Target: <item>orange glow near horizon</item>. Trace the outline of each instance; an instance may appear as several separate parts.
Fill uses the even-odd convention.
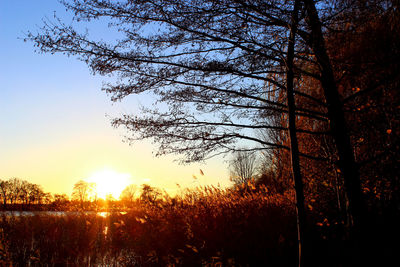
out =
[[[88,178],[86,180],[87,182],[96,184],[95,190],[99,198],[105,199],[108,195],[112,195],[114,199],[119,199],[121,192],[131,183],[130,179],[132,175],[124,173],[119,173],[113,170],[109,169],[103,169],[105,170],[98,171],[94,173]]]
[[[65,194],[70,197],[76,182],[83,180],[97,184],[97,197],[105,198],[109,193],[116,199],[127,184],[136,184],[140,190],[140,185],[147,184],[173,195],[189,188],[213,184],[214,185],[231,186],[226,161],[222,156],[207,161],[207,163],[195,163],[188,165],[179,165],[175,160],[180,158],[176,155],[166,155],[162,157],[153,157],[159,146],[150,140],[136,141],[131,147],[129,142],[123,142],[125,136],[129,137],[131,133],[122,128],[115,129],[111,124],[111,119],[119,117],[123,114],[138,114],[141,106],[146,106],[154,101],[152,94],[145,94],[139,98],[127,97],[117,103],[112,102],[109,95],[102,91],[103,83],[114,82],[116,78],[98,75],[93,76],[86,64],[78,60],[61,55],[55,56],[50,54],[34,53],[32,43],[20,41],[25,32],[33,31],[46,15],[56,12],[60,19],[72,20],[73,14],[65,14],[65,7],[56,1],[42,1],[40,6],[34,1],[23,1],[0,1],[0,28],[3,52],[0,66],[1,72],[0,78],[2,86],[0,90],[0,180],[4,181],[15,177],[41,186],[45,192],[53,194]],[[100,29],[99,34],[106,38],[114,38],[107,29],[103,34]],[[204,170],[205,175],[199,174],[199,169]]]

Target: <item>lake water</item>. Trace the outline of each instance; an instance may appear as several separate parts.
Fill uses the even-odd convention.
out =
[[[87,211],[83,212],[75,211],[0,211],[0,216],[5,216],[9,217],[14,216],[33,216],[37,215],[54,216],[67,216],[69,215],[74,216],[84,214],[89,215],[93,215],[95,214],[102,217],[106,217],[110,215],[112,213],[110,212],[103,212]],[[126,212],[118,212],[122,215],[126,214]]]

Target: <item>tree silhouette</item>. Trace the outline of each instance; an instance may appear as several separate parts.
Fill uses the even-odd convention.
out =
[[[134,184],[130,184],[132,185],[128,185],[121,193],[121,197],[120,195],[121,202],[122,201],[127,204],[127,206],[131,207],[133,203],[136,198],[136,193],[138,190],[137,186]]]
[[[217,154],[241,150],[238,141],[246,142],[250,150],[281,149],[290,150],[299,212],[303,213],[300,157],[322,160],[320,155],[311,154],[303,144],[297,144],[296,139],[305,140],[304,135],[317,136],[331,135],[333,148],[330,159],[343,181],[355,232],[364,221],[365,205],[361,191],[361,183],[349,126],[339,83],[343,75],[336,71],[335,52],[326,45],[327,38],[337,32],[344,32],[343,27],[349,20],[342,14],[349,14],[357,8],[373,7],[377,10],[397,10],[396,0],[383,4],[379,1],[321,1],[304,0],[300,1],[247,1],[241,0],[219,1],[123,1],[76,0],[64,2],[65,6],[75,14],[75,20],[82,22],[104,19],[121,34],[121,38],[112,42],[97,41],[88,34],[78,32],[71,26],[63,24],[60,20],[45,23],[40,33],[27,35],[41,51],[52,53],[58,52],[77,56],[88,64],[94,74],[115,75],[119,78],[117,82],[106,84],[103,89],[110,94],[113,101],[118,101],[129,95],[151,95],[156,105],[149,107],[143,107],[139,115],[126,114],[113,120],[113,125],[125,127],[128,131],[127,141],[151,139],[159,146],[157,155],[170,154],[181,154],[183,162],[201,161]],[[276,143],[273,139],[260,137],[255,130],[269,131],[284,141]],[[314,105],[298,106],[299,99],[312,101]],[[275,124],[277,116],[283,124]],[[290,136],[290,142],[285,142],[285,136]],[[296,125],[311,126],[303,129]],[[318,86],[307,87],[311,83]],[[308,123],[295,123],[302,120]]]
[[[10,197],[10,191],[11,193],[10,185],[9,181],[0,181],[0,194],[3,204],[3,208],[6,208],[7,203]]]
[[[81,209],[84,209],[85,207],[85,203],[89,200],[90,194],[92,190],[92,184],[82,180],[80,180],[74,184],[72,195],[72,199],[78,200],[80,204]]]
[[[113,24],[124,38],[111,44],[90,39],[88,35],[76,32],[72,27],[60,23],[54,24],[46,23],[41,34],[27,36],[44,52],[59,52],[78,56],[88,64],[95,74],[117,74],[120,78],[119,83],[106,85],[103,89],[111,95],[114,101],[120,100],[128,95],[150,93],[163,108],[143,108],[140,116],[125,115],[113,121],[113,126],[125,126],[132,135],[126,138],[130,141],[149,138],[159,145],[158,155],[171,153],[182,154],[184,162],[200,161],[216,154],[240,150],[237,145],[237,141],[245,141],[253,145],[249,150],[257,150],[269,148],[290,148],[258,137],[255,133],[256,129],[287,131],[286,127],[272,125],[268,118],[275,113],[288,114],[288,109],[285,99],[273,102],[270,97],[286,89],[286,82],[293,82],[293,77],[285,79],[287,73],[293,72],[293,68],[287,68],[286,56],[307,62],[313,59],[301,56],[296,50],[293,38],[291,52],[287,53],[288,42],[286,37],[297,21],[299,2],[293,12],[293,4],[279,1],[151,1],[113,2],[76,0],[71,3],[65,2],[66,7],[75,13],[78,20],[90,21],[94,19],[106,18],[118,22]],[[312,110],[292,108],[292,115],[320,119],[325,116]],[[293,163],[299,200],[302,202],[298,162],[296,155]],[[156,26],[159,31],[150,31]],[[296,149],[292,142],[291,151]],[[294,29],[291,36],[297,35]]]
[[[243,1],[221,2],[174,1],[130,2],[74,1],[66,4],[67,8],[76,13],[76,18],[80,20],[88,20],[104,18],[117,21],[116,29],[124,35],[123,39],[110,43],[92,40],[88,35],[78,33],[74,29],[59,22],[55,24],[46,23],[41,34],[36,35],[30,34],[28,38],[34,41],[40,50],[46,52],[60,52],[72,55],[77,55],[89,65],[93,72],[104,75],[114,73],[122,79],[114,84],[107,84],[103,89],[112,96],[112,100],[117,101],[129,95],[149,94],[163,106],[152,109],[142,107],[142,115],[135,116],[127,114],[113,121],[113,125],[126,127],[132,135],[127,137],[128,141],[150,138],[159,146],[158,155],[172,153],[183,154],[182,161],[187,162],[202,160],[216,154],[238,150],[236,143],[240,140],[249,142],[254,150],[270,147],[287,148],[259,138],[254,133],[253,129],[271,129],[279,131],[287,131],[284,127],[271,126],[268,122],[268,116],[273,112],[288,113],[285,102],[275,102],[268,99],[268,95],[285,88],[285,81],[281,75],[285,73],[283,57],[287,41],[286,36],[292,7],[276,1],[271,5],[261,2],[250,6]],[[311,110],[297,111],[297,116],[316,116]],[[158,27],[159,31],[150,31],[154,27]]]
[[[143,184],[141,190],[140,200],[144,203],[146,203],[153,204],[161,194],[159,190],[156,188],[146,184]]]
[[[303,181],[301,172],[299,151],[296,128],[296,109],[294,91],[294,69],[295,47],[296,37],[298,25],[300,6],[300,0],[295,0],[293,6],[293,10],[291,18],[288,45],[286,59],[286,89],[288,112],[288,122],[289,130],[290,148],[292,172],[296,196],[297,225],[298,239],[298,258],[299,266],[306,266],[305,262],[304,251],[308,252],[305,240],[306,236],[306,217],[304,203]]]
[[[244,184],[250,181],[254,177],[256,170],[256,158],[255,154],[250,152],[244,151],[238,151],[233,154],[233,158],[231,159],[230,164],[231,179],[235,184],[239,185]]]

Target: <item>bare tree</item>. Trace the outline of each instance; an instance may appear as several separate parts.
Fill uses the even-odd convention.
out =
[[[127,206],[132,207],[132,205],[134,202],[136,198],[136,193],[138,190],[138,189],[137,185],[133,184],[130,184],[132,185],[128,185],[121,193],[121,195],[120,197],[121,201],[127,204]]]
[[[65,194],[54,194],[53,201],[52,205],[57,209],[66,209],[69,205],[70,204],[69,197]]]
[[[41,186],[36,184],[29,183],[28,181],[22,180],[20,184],[20,189],[19,198],[20,202],[27,205],[34,204],[40,204],[42,199],[45,194]]]
[[[10,197],[11,190],[9,181],[0,181],[0,196],[2,200],[3,204],[3,208],[6,208],[6,206],[11,196]]]
[[[298,260],[299,266],[306,266],[306,259],[304,251],[308,252],[305,240],[306,240],[306,219],[304,199],[303,181],[301,173],[299,150],[297,137],[296,118],[296,109],[294,91],[294,64],[295,54],[296,36],[298,28],[299,13],[301,5],[300,0],[295,0],[294,3],[292,17],[291,15],[290,29],[287,52],[286,59],[286,91],[287,95],[288,117],[291,162],[293,178],[296,196],[297,227],[298,237]]]
[[[18,201],[20,197],[20,195],[22,191],[22,187],[23,181],[20,179],[15,177],[10,179],[9,178],[8,182],[10,190],[10,196],[9,198],[10,204],[16,204]]]
[[[72,194],[72,199],[78,200],[82,209],[86,208],[85,207],[85,203],[90,200],[89,199],[93,184],[87,182],[82,180],[80,180],[74,184],[74,186]]]
[[[271,123],[270,116],[278,114],[294,116],[326,123],[335,142],[338,160],[355,222],[361,221],[363,206],[359,178],[339,93],[329,56],[325,46],[323,22],[328,22],[343,10],[334,8],[334,1],[320,1],[317,6],[313,0],[293,1],[249,1],[239,0],[217,1],[178,0],[128,1],[73,0],[64,2],[65,6],[75,14],[76,21],[90,21],[105,18],[122,36],[114,42],[96,41],[87,34],[78,32],[71,26],[63,24],[60,20],[46,23],[39,34],[29,34],[27,38],[33,41],[40,51],[53,53],[58,52],[77,56],[88,64],[93,73],[104,75],[114,74],[119,78],[118,82],[106,84],[103,89],[110,94],[113,101],[118,101],[129,95],[150,94],[160,106],[143,107],[140,115],[127,114],[112,121],[113,125],[125,127],[129,133],[127,141],[151,139],[159,146],[157,155],[172,153],[183,155],[182,162],[199,161],[220,153],[239,151],[238,141],[245,141],[252,144],[251,150],[272,149],[290,149],[285,145],[277,144],[268,139],[258,138],[254,130],[264,129],[279,132],[288,132],[287,127]],[[319,80],[324,92],[324,100],[315,99],[311,95],[294,89],[282,98],[270,98],[286,91],[297,74],[299,78],[303,75]],[[295,104],[293,100],[285,99],[294,95],[311,99],[324,106],[326,113],[312,108],[287,107]],[[300,166],[298,162],[300,156],[315,157],[299,150],[299,156],[292,157],[294,179],[299,181]],[[290,135],[291,141],[296,139],[296,134],[325,134],[303,129],[295,129]],[[296,186],[297,195],[301,195],[301,187]],[[291,143],[291,152],[296,149],[295,142]],[[293,71],[293,77],[286,78]]]
[[[94,19],[109,19],[124,37],[113,43],[93,40],[61,22],[44,24],[41,34],[27,36],[44,52],[59,52],[78,56],[88,64],[95,74],[117,74],[121,79],[116,83],[106,85],[103,89],[112,95],[112,100],[117,101],[129,95],[151,94],[162,107],[143,108],[141,115],[126,115],[113,121],[113,126],[124,126],[129,132],[128,141],[151,139],[159,146],[157,155],[172,153],[183,155],[182,162],[199,161],[220,153],[240,151],[237,142],[246,141],[253,151],[274,148],[290,149],[285,146],[258,137],[254,130],[288,131],[286,127],[274,125],[268,119],[273,114],[288,114],[288,108],[284,98],[273,102],[269,96],[286,89],[286,58],[288,42],[286,37],[292,27],[293,8],[291,2],[274,1],[164,1],[160,0],[152,1],[107,2],[95,0],[83,1],[76,0],[64,3],[68,9],[74,12],[80,21],[90,21]],[[325,119],[324,115],[308,109],[293,109],[294,115],[314,119]],[[313,61],[299,54],[293,43],[293,56],[296,60]],[[148,30],[156,26],[158,31]]]
[[[43,199],[51,193],[45,193],[43,189],[40,185],[34,184],[22,179],[18,178],[12,178],[6,181],[0,181],[0,199],[2,199],[3,204],[4,208],[7,204],[21,204],[28,205],[37,204],[41,204]]]
[[[349,202],[349,206],[353,222],[353,231],[357,240],[359,237],[359,230],[365,218],[366,207],[362,197],[361,184],[357,165],[355,160],[354,151],[350,139],[350,135],[346,121],[342,101],[338,89],[335,77],[332,63],[327,51],[324,38],[323,26],[314,1],[310,0],[304,0],[306,14],[306,20],[307,24],[310,29],[310,33],[305,40],[314,53],[316,59],[316,63],[320,71],[319,79],[323,89],[327,110],[327,115],[329,119],[330,131],[335,141],[338,157],[338,166],[343,176],[346,193]]]
[[[140,200],[145,203],[148,203],[153,204],[161,194],[161,192],[156,188],[146,184],[143,184],[142,187],[141,191]]]
[[[248,182],[254,177],[256,170],[256,163],[257,159],[255,154],[247,151],[238,151],[233,154],[233,158],[231,159],[230,164],[231,180],[236,184],[243,184]]]
[[[76,13],[76,18],[82,21],[102,18],[117,22],[113,25],[125,37],[112,43],[95,41],[60,22],[46,24],[39,35],[30,34],[28,38],[34,41],[42,52],[59,52],[78,56],[88,63],[94,73],[105,75],[113,73],[121,78],[116,84],[107,84],[103,89],[112,96],[112,100],[117,101],[129,95],[150,94],[162,107],[151,108],[143,107],[141,115],[126,115],[113,121],[113,125],[126,127],[129,132],[128,141],[151,138],[159,147],[157,155],[172,153],[181,154],[184,162],[203,160],[215,154],[236,151],[238,141],[246,141],[256,150],[274,147],[289,149],[259,138],[254,133],[253,129],[269,129],[286,132],[285,127],[269,125],[268,115],[274,112],[287,113],[286,103],[270,101],[267,96],[285,88],[285,80],[280,76],[285,74],[284,63],[285,47],[287,42],[286,35],[290,21],[291,7],[278,1],[269,1],[272,3],[255,2],[250,5],[243,1],[220,2],[216,1],[132,1],[127,3],[115,2],[91,1],[74,1],[66,3],[67,8]],[[303,110],[298,112],[297,116],[313,116],[311,111]],[[156,25],[159,31],[148,30]]]

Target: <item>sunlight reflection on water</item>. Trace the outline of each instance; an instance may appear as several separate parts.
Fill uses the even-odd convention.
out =
[[[106,217],[109,215],[109,212],[98,212],[97,215],[105,218]]]

